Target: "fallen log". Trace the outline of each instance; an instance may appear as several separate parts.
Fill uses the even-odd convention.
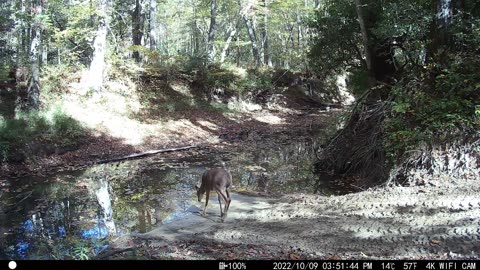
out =
[[[198,147],[197,145],[189,145],[191,146],[187,146],[175,148],[162,149],[156,150],[152,150],[140,153],[130,155],[122,157],[110,159],[102,160],[94,162],[94,164],[103,164],[107,163],[133,159],[154,155],[160,153],[171,152],[185,150]]]

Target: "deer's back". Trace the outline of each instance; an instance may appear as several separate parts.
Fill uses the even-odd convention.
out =
[[[202,185],[206,189],[208,189],[213,190],[215,187],[221,189],[225,189],[229,187],[232,183],[232,177],[230,173],[224,169],[220,168],[214,168],[216,169],[211,169],[205,172],[202,177]]]

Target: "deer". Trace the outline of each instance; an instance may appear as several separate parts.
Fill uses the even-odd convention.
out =
[[[206,209],[208,205],[209,199],[210,191],[216,191],[218,195],[218,199],[220,207],[220,211],[221,221],[224,222],[231,202],[230,193],[229,195],[228,189],[232,184],[232,177],[230,173],[226,170],[222,168],[215,168],[206,171],[203,173],[200,186],[197,185],[195,186],[197,191],[198,201],[201,202],[204,193],[206,195],[206,199],[204,208],[202,216],[206,216]],[[222,209],[221,201],[224,200],[224,209]]]

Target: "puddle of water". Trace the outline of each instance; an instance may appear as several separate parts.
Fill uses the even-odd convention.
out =
[[[148,232],[160,224],[169,223],[192,213],[190,209],[198,209],[202,204],[197,201],[194,187],[205,169],[219,165],[221,160],[226,160],[226,166],[232,173],[234,184],[233,190],[242,190],[263,192],[272,194],[291,193],[313,193],[316,176],[313,172],[314,152],[312,143],[307,141],[277,144],[236,153],[212,154],[200,153],[190,157],[174,160],[165,160],[160,156],[154,156],[146,159],[99,165],[83,170],[50,176],[46,179],[32,177],[6,181],[7,185],[0,187],[0,258],[11,259],[83,259],[93,257],[108,246],[108,239],[125,235],[135,232]]]

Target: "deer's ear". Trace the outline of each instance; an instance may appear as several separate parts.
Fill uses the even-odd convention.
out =
[[[198,184],[196,184],[195,187],[196,191],[197,190],[200,188]]]

